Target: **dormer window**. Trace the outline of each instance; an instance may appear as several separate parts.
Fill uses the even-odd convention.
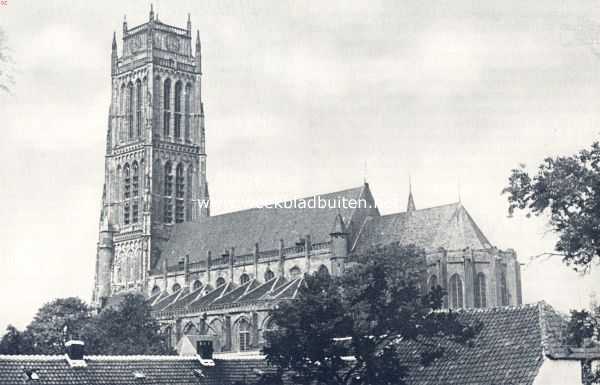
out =
[[[24,371],[26,375],[28,380],[36,381],[40,379],[39,375],[36,370],[37,369],[24,369]]]

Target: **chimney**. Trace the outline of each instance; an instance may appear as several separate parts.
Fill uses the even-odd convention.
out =
[[[86,365],[84,359],[85,345],[83,341],[77,340],[71,340],[65,343],[67,359],[71,367],[85,367]]]

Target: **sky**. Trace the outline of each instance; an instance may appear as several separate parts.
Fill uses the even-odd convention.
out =
[[[525,302],[546,301],[560,311],[587,306],[593,293],[600,294],[600,268],[583,277],[562,264],[559,257],[530,259],[537,254],[552,251],[555,238],[543,218],[507,217],[507,197],[500,195],[511,169],[523,162],[532,169],[547,156],[572,154],[600,138],[600,4],[596,1],[493,2],[453,1],[328,1],[242,0],[154,1],[154,8],[162,22],[183,27],[190,12],[194,29],[201,31],[203,55],[203,95],[206,117],[208,170],[211,198],[222,204],[216,213],[249,207],[249,202],[278,201],[359,186],[366,177],[382,214],[405,210],[410,175],[417,209],[460,200],[495,246],[515,249],[523,266],[523,290]],[[124,14],[131,27],[147,21],[150,1],[39,1],[10,0],[0,7],[0,26],[6,33],[13,61],[14,84],[10,94],[0,92],[0,162],[0,219],[0,331],[9,323],[24,328],[42,304],[58,297],[78,296],[89,302],[92,293],[110,88],[110,53],[113,30],[117,32],[119,49]]]

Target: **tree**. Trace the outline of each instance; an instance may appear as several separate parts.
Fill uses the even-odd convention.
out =
[[[278,328],[266,334],[266,345],[263,351],[280,376],[285,373],[292,375],[296,383],[305,384],[349,385],[364,384],[374,385],[403,384],[408,371],[401,349],[408,342],[420,347],[422,364],[427,364],[445,353],[438,341],[444,339],[464,343],[477,332],[479,325],[464,325],[459,322],[454,312],[433,312],[441,307],[443,292],[440,286],[425,294],[422,288],[424,284],[425,258],[423,250],[413,247],[405,247],[394,244],[383,247],[377,247],[364,255],[355,257],[356,263],[341,277],[336,278],[321,274],[307,275],[296,299],[282,303],[270,314]]]
[[[594,142],[590,149],[584,149],[571,156],[548,157],[539,165],[536,174],[529,175],[524,165],[512,170],[508,180],[508,186],[501,192],[508,195],[509,206],[508,211],[511,216],[517,209],[527,211],[527,216],[549,214],[549,224],[559,238],[555,246],[556,254],[562,256],[565,263],[579,271],[588,271],[594,261],[598,262],[600,253],[600,143]]]
[[[8,325],[6,332],[0,341],[0,354],[26,354],[32,352],[31,340],[27,333],[21,332],[16,328],[12,325]]]
[[[78,298],[74,297],[58,299],[44,305],[37,312],[33,320],[27,327],[25,333],[29,334],[32,341],[32,352],[36,354],[64,354],[64,343],[69,339],[84,339],[87,326],[91,319],[92,315],[89,307],[82,301]]]
[[[89,352],[95,354],[174,354],[173,350],[168,345],[166,339],[160,332],[160,326],[158,322],[151,314],[151,308],[142,295],[126,294],[117,306],[104,308],[86,327],[85,333],[90,344]]]
[[[600,334],[600,321],[594,313],[587,310],[571,310],[571,315],[567,327],[567,342],[569,346],[581,347],[585,347],[585,342]]]

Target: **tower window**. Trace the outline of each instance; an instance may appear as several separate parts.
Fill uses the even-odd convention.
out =
[[[124,179],[124,199],[129,199],[131,194],[131,173],[129,164],[125,164],[123,171]]]
[[[128,136],[128,140],[132,140],[133,138],[133,101],[134,97],[133,90],[133,84],[129,82],[127,90],[127,110],[126,114],[127,116]]]
[[[131,222],[133,223],[137,223],[139,219],[139,209],[137,201],[134,201],[132,205],[132,218]]]
[[[244,319],[242,319],[239,323],[239,350],[242,351],[246,351],[250,350],[250,324]]]
[[[172,164],[168,161],[165,166],[165,170],[164,175],[165,175],[164,186],[164,195],[163,199],[164,207],[164,223],[172,223],[173,219],[172,204],[173,182]]]
[[[476,277],[474,295],[474,306],[477,308],[484,308],[487,306],[486,291],[487,287],[485,274],[479,272]]]
[[[130,208],[129,203],[126,203],[124,206],[124,223],[125,225],[129,225],[130,223]]]
[[[178,224],[184,221],[184,195],[185,187],[184,183],[185,179],[184,178],[184,173],[183,166],[180,162],[176,169],[176,198],[175,202],[176,208],[175,220]]]
[[[190,108],[191,86],[189,83],[186,85],[185,92],[184,110],[185,118],[185,138],[186,140],[190,140]]]
[[[175,85],[175,89],[174,112],[174,134],[176,139],[180,139],[181,137],[182,114],[181,107],[182,88],[182,84],[179,80]]]
[[[454,274],[450,279],[450,307],[455,309],[456,308],[463,308],[463,293],[462,280],[458,274]]]
[[[137,197],[139,194],[139,170],[138,163],[134,162],[132,166],[133,170],[132,183],[132,189],[133,197]]]
[[[136,83],[136,130],[137,138],[140,138],[142,134],[142,84],[140,80],[138,79]]]
[[[170,122],[171,114],[170,110],[171,98],[171,83],[170,79],[166,79],[164,83],[163,100],[163,134],[166,139],[170,136]]]

